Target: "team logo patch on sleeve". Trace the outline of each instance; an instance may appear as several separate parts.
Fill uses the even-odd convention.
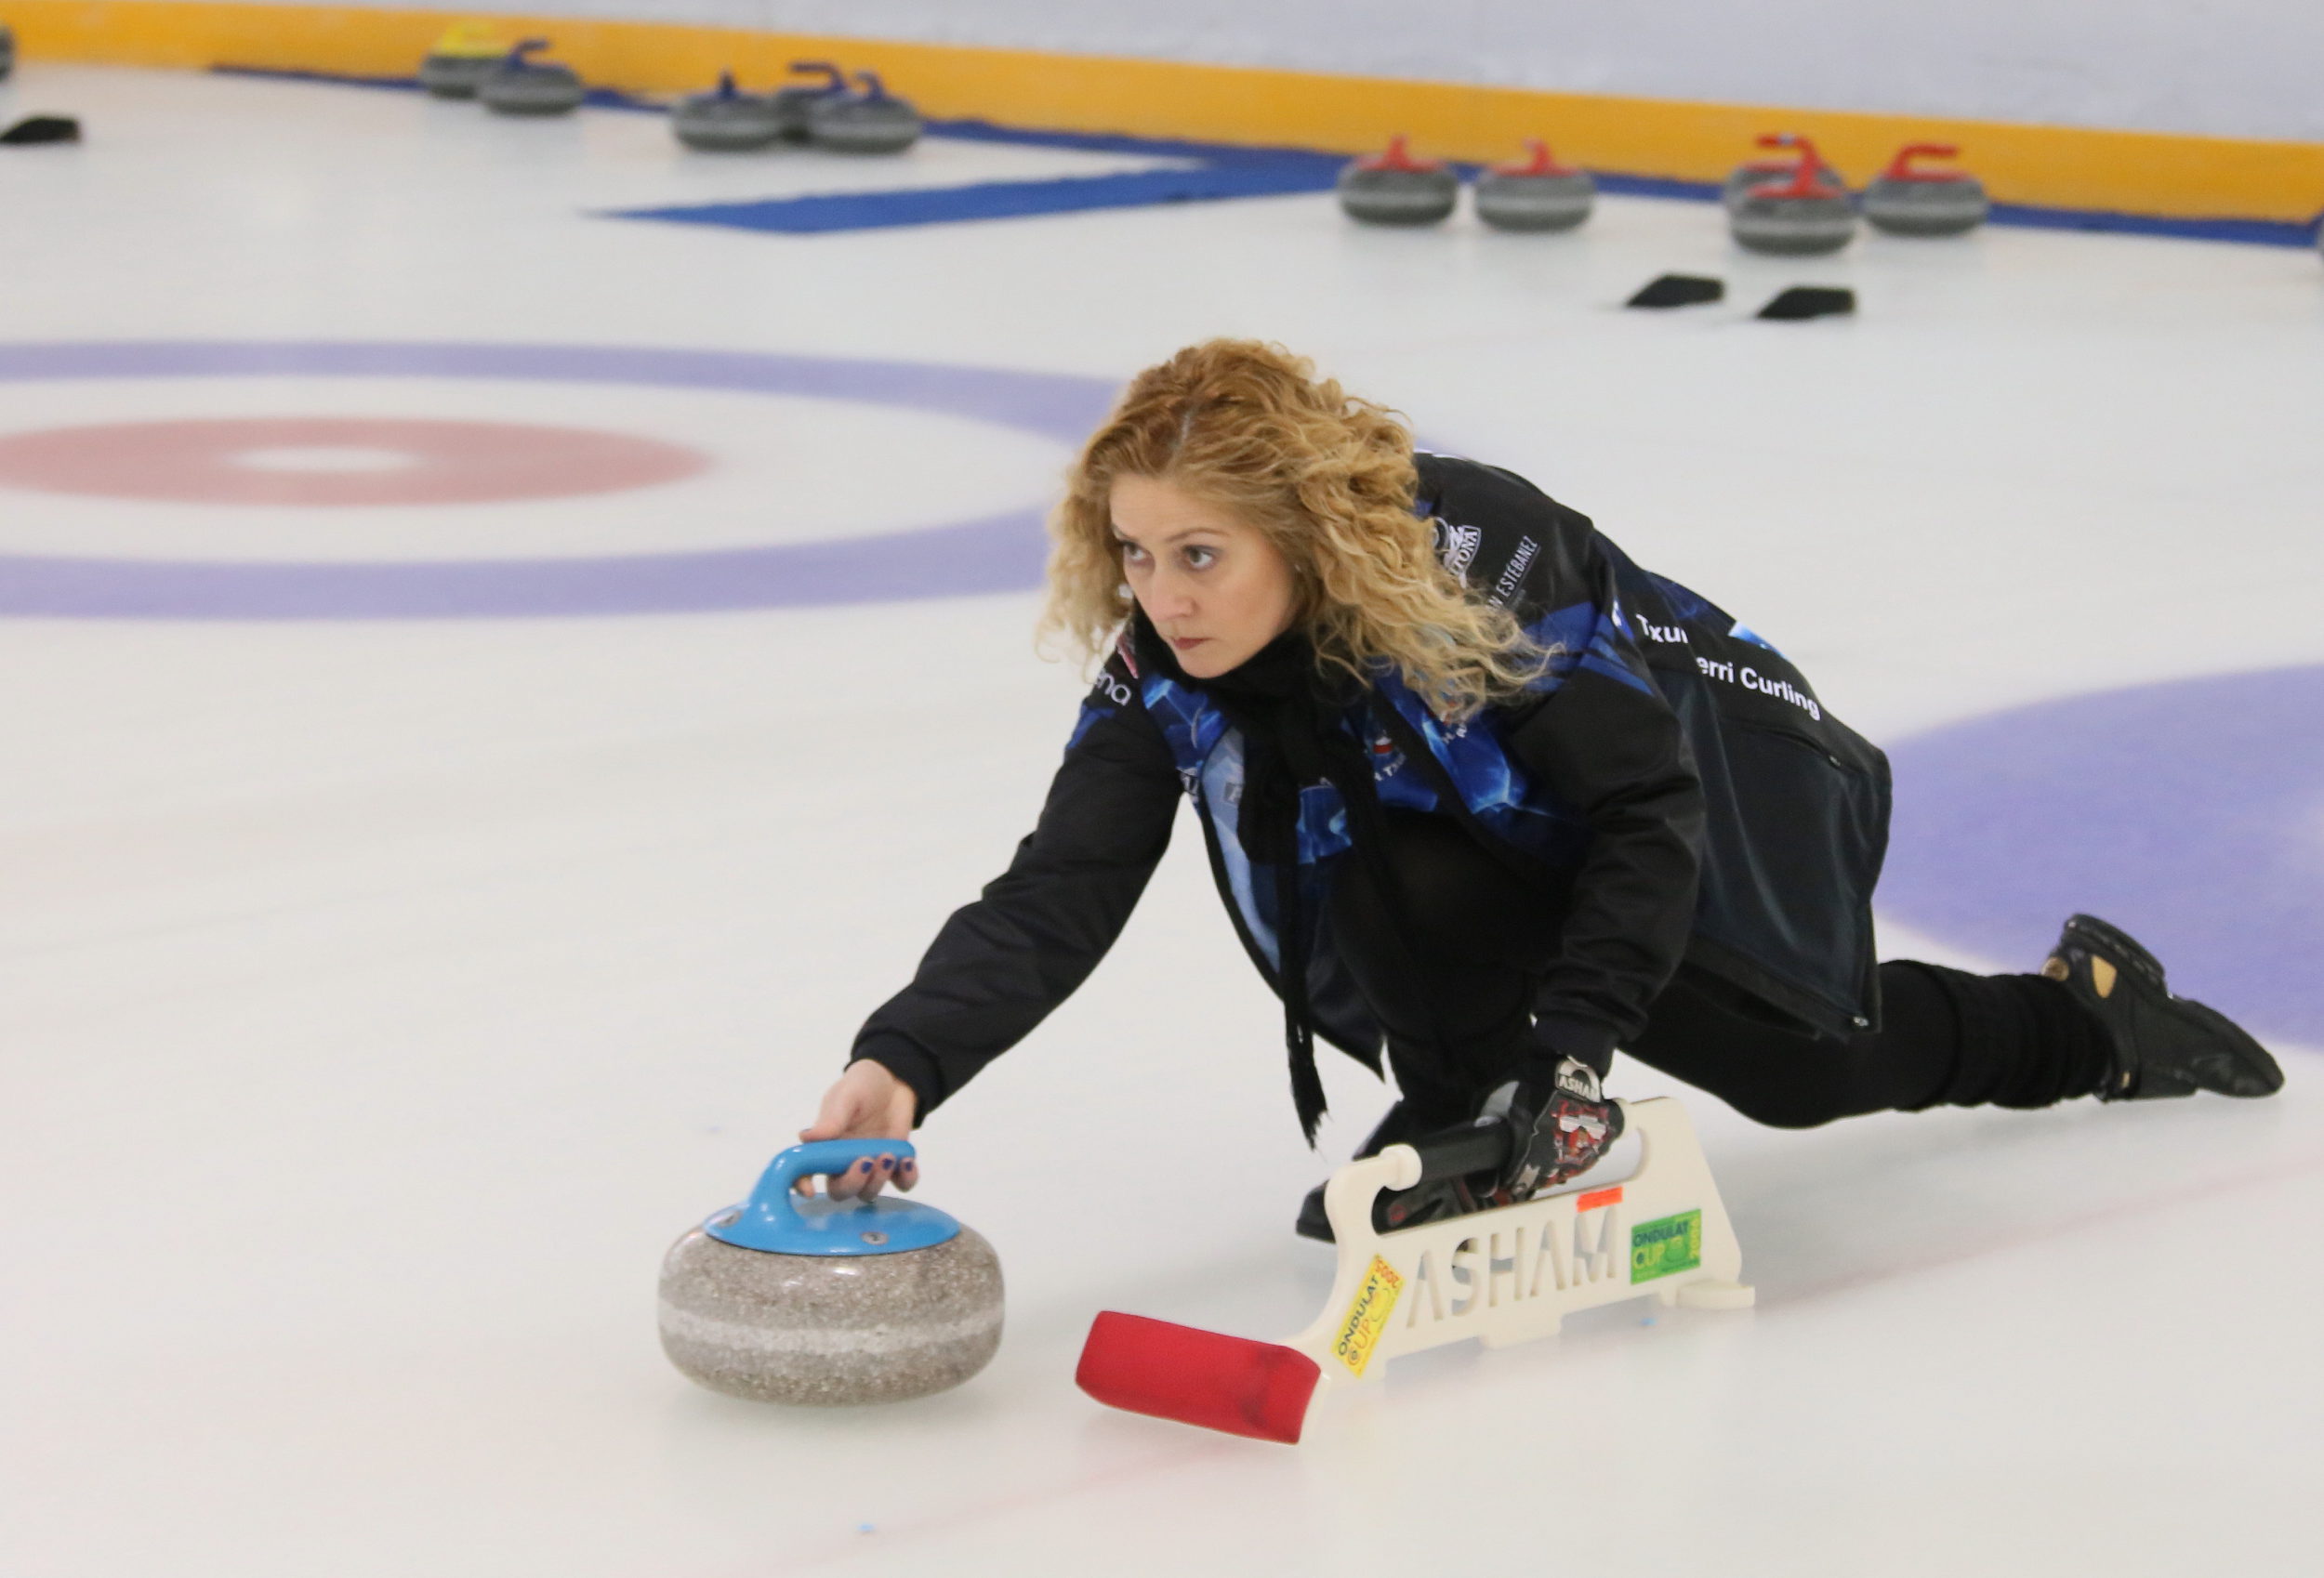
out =
[[[1435,532],[1437,554],[1445,566],[1454,573],[1465,577],[1482,544],[1482,531],[1476,527],[1452,524],[1439,519],[1432,522]]]

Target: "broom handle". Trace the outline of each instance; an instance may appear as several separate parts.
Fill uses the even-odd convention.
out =
[[[1411,1143],[1421,1162],[1420,1182],[1435,1181],[1483,1172],[1499,1172],[1507,1163],[1511,1146],[1511,1134],[1506,1123],[1496,1121],[1438,1132]]]

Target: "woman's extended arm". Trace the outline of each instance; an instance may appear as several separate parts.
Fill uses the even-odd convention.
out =
[[[1472,533],[1459,569],[1480,591],[1524,611],[1538,638],[1562,649],[1554,687],[1512,710],[1509,745],[1523,766],[1588,820],[1593,836],[1572,885],[1559,945],[1536,998],[1536,1036],[1545,1049],[1604,1068],[1616,1044],[1636,1032],[1684,952],[1694,918],[1704,815],[1703,790],[1679,724],[1621,617],[1611,565],[1590,521],[1512,473],[1464,461],[1427,455],[1421,463],[1424,507]]]
[[[1557,952],[1543,978],[1535,1004],[1537,1040],[1557,1055],[1575,1057],[1603,1072],[1616,1045],[1643,1028],[1648,1007],[1674,971],[1686,947],[1695,911],[1704,811],[1703,792],[1674,714],[1651,684],[1582,665],[1512,733],[1511,743],[1522,762],[1588,819],[1593,836],[1574,880]]]
[[[1136,698],[1135,685],[1116,658],[1094,688],[1033,833],[1021,843],[1008,871],[945,922],[908,986],[872,1015],[856,1040],[852,1060],[877,1062],[910,1090],[916,1123],[1033,1029],[1079,985],[1116,940],[1167,847],[1181,789],[1168,746]]]

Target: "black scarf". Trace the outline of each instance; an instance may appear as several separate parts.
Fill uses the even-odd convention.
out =
[[[1327,1103],[1316,1066],[1309,983],[1309,941],[1314,928],[1306,912],[1298,842],[1301,789],[1323,782],[1335,786],[1346,809],[1351,843],[1393,915],[1403,913],[1396,879],[1385,855],[1386,829],[1370,761],[1359,736],[1345,726],[1351,713],[1365,704],[1368,689],[1348,675],[1324,670],[1305,635],[1289,631],[1224,676],[1199,679],[1187,676],[1141,611],[1134,618],[1137,650],[1157,668],[1210,697],[1243,738],[1246,770],[1234,830],[1248,860],[1272,866],[1274,875],[1278,989],[1284,1006],[1291,1088],[1303,1133],[1312,1146]]]

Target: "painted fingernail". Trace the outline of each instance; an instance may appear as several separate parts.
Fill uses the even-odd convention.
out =
[[[869,1173],[872,1169],[873,1164],[870,1160],[866,1159],[858,1163],[856,1170],[861,1173]]]

